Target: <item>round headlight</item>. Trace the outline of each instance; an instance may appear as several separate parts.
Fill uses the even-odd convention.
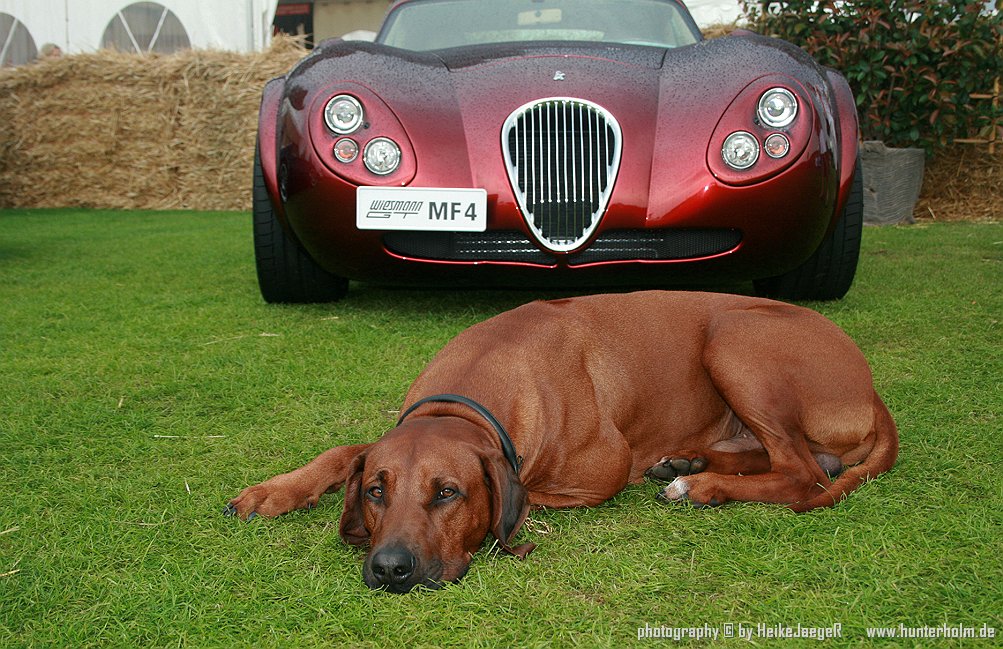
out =
[[[773,133],[767,137],[764,144],[764,148],[768,156],[777,159],[784,157],[790,151],[790,143],[786,136],[780,133]]]
[[[324,113],[325,121],[329,129],[338,134],[348,134],[357,130],[364,120],[364,111],[358,100],[349,95],[337,95],[327,103]]]
[[[737,170],[749,169],[759,158],[759,144],[755,137],[749,133],[743,131],[739,131],[727,136],[722,149],[722,157],[725,163]]]
[[[386,175],[392,173],[399,167],[401,160],[401,151],[397,144],[390,139],[381,137],[373,139],[366,145],[363,156],[365,166],[373,173],[379,175]]]
[[[773,88],[764,93],[759,102],[758,113],[760,120],[770,127],[780,128],[790,125],[796,117],[798,109],[797,100],[791,92],[783,88]]]
[[[359,150],[358,144],[350,138],[342,138],[336,142],[333,148],[333,152],[336,159],[343,163],[349,163],[355,160],[358,154]]]

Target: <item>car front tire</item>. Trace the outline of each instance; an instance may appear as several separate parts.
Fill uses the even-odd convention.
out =
[[[259,149],[257,145],[255,151],[252,197],[254,247],[258,280],[261,293],[267,303],[317,303],[337,301],[345,296],[348,290],[348,280],[326,271],[315,262],[298,243],[287,234],[276,214],[265,185]]]
[[[823,240],[811,257],[800,266],[780,276],[758,280],[753,283],[757,293],[762,296],[786,300],[836,300],[842,298],[848,291],[854,279],[859,256],[863,223],[863,181],[861,164],[858,156],[849,197],[843,211],[834,228]]]

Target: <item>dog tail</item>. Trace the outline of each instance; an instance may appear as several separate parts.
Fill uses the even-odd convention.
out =
[[[876,392],[874,398],[875,421],[873,431],[875,438],[874,443],[868,455],[862,462],[846,469],[834,482],[824,487],[823,492],[804,502],[794,503],[790,506],[794,511],[802,512],[821,507],[830,507],[842,501],[849,494],[865,482],[890,469],[897,459],[899,440],[896,425],[889,411]]]

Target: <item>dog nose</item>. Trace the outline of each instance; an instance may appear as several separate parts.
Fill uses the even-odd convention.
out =
[[[416,565],[416,560],[413,554],[401,547],[393,547],[380,550],[373,555],[371,561],[371,569],[374,576],[379,583],[377,587],[398,587],[405,583],[413,575]]]

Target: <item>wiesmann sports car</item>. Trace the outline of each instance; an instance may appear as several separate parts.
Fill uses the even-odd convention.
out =
[[[857,156],[858,124],[853,97],[845,79],[786,42],[745,32],[704,41],[683,3],[672,0],[400,0],[392,5],[374,42],[325,41],[284,76],[266,84],[261,102],[253,194],[257,270],[263,297],[270,302],[333,301],[345,295],[350,279],[389,284],[555,286],[706,284],[753,280],[758,293],[788,299],[836,299],[849,289],[857,264],[862,218],[862,186]]]

